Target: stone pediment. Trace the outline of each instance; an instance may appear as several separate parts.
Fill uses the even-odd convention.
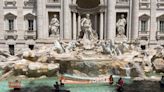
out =
[[[144,14],[139,17],[139,18],[143,20],[147,20],[151,17],[149,15],[145,14]]]
[[[6,14],[5,13],[5,18],[9,19],[13,19],[17,17],[18,16],[10,12]]]
[[[28,13],[24,15],[24,18],[29,19],[34,19],[36,16],[35,15],[31,13]]]
[[[164,21],[164,14],[161,15],[156,18],[160,19],[163,19]]]

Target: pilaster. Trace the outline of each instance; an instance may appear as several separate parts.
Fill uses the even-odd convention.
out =
[[[19,39],[23,40],[24,38],[24,36],[25,30],[23,26],[25,25],[24,20],[23,10],[24,2],[23,0],[17,0],[17,19],[16,17],[17,22],[14,22],[18,24],[16,24],[17,26],[16,25],[17,29],[18,39]]]
[[[63,5],[64,3],[63,7],[64,7],[63,11],[64,15],[64,25],[63,23],[64,27],[64,39],[67,40],[71,40],[72,38],[72,34],[71,25],[72,27],[71,20],[71,13],[69,5],[70,5],[71,1],[72,0],[64,0]]]
[[[73,12],[73,39],[76,40],[77,34],[77,27],[76,18],[76,14],[77,13]]]
[[[139,19],[139,14],[138,16],[139,12],[139,0],[132,0],[132,13],[131,11],[132,15],[132,26],[131,24],[132,28],[131,33],[132,33],[131,37],[133,41],[134,40],[138,38],[139,27],[138,29],[139,24],[138,26],[139,21],[138,17]]]
[[[44,19],[46,14],[45,13],[45,2],[46,4],[45,0],[37,0],[37,27],[38,39],[47,39],[45,38],[49,35],[46,33],[48,33],[48,30],[45,30],[45,26],[44,28],[45,23],[45,19]],[[46,32],[46,31],[47,31],[47,32]]]
[[[5,1],[1,0],[0,1],[0,13],[1,11],[0,16],[0,39],[4,39],[4,14],[3,11],[4,13],[3,8],[3,2]]]
[[[154,41],[152,42],[156,41],[156,34],[157,26],[156,17],[156,13],[157,5],[156,7],[157,3],[157,0],[151,0],[151,9],[150,13],[151,11],[150,15],[151,13],[150,22],[150,41]]]
[[[108,29],[107,27],[107,33],[106,31],[107,35],[107,40],[112,40],[113,42],[116,36],[116,13],[115,8],[116,2],[113,0],[109,0],[107,1],[108,3],[108,14],[107,21],[107,25]]]
[[[102,11],[100,14],[100,40],[103,40],[104,36],[104,16]]]

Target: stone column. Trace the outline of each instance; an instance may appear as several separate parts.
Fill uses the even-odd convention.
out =
[[[76,28],[77,30],[76,18],[76,14],[77,13],[73,12],[73,39],[76,40],[77,35],[77,31]]]
[[[25,23],[24,20],[23,9],[24,1],[22,0],[18,0],[17,3],[17,19],[14,21],[18,21],[13,23],[17,23],[14,28],[15,30],[17,28],[18,39],[24,39],[24,34],[25,30],[24,27]]]
[[[95,27],[94,28],[96,29],[94,29],[97,33],[97,12],[95,15]]]
[[[63,19],[62,15],[63,17],[62,12],[59,13],[60,19],[60,31],[59,29],[60,33],[60,39],[63,39],[64,36],[63,33],[64,35],[63,30]]]
[[[104,22],[103,20],[104,20],[103,16],[104,18],[103,13],[102,11],[100,14],[100,40],[103,40],[104,36],[104,24],[103,26]]]
[[[82,15],[78,14],[78,37],[80,35],[81,27],[80,20],[81,22],[81,16]]]
[[[112,40],[113,42],[116,36],[116,13],[115,8],[116,2],[112,0],[108,0],[108,8],[107,12],[108,10],[107,24],[107,33],[106,31],[107,35],[107,40]]]
[[[138,38],[138,33],[139,29],[138,28],[139,18],[138,13],[139,15],[139,0],[132,0],[132,13],[131,11],[132,15],[132,31],[131,29],[132,36],[131,34],[132,38],[131,36],[132,40],[134,40]]]
[[[61,10],[59,16],[60,14],[60,39],[64,39],[63,24],[63,5],[64,1],[62,0],[60,0],[61,6]]]
[[[43,39],[44,38],[43,25],[44,25],[43,20],[43,0],[37,0],[37,29],[38,39]]]
[[[151,2],[150,1],[151,5],[150,3],[151,8],[150,6],[151,11],[149,12],[151,12],[150,21],[150,39],[151,43],[155,43],[153,42],[156,41],[156,37],[157,25],[156,17],[156,13],[157,5],[156,7],[157,1],[158,0],[150,0]]]
[[[64,39],[67,40],[71,40],[72,38],[72,34],[71,25],[72,27],[71,20],[71,13],[69,5],[70,5],[71,1],[72,0],[64,0],[63,2],[64,6],[63,4],[64,10],[63,8],[64,18],[64,25],[63,23],[64,27]]]
[[[49,21],[48,13],[46,9],[47,0],[42,0],[43,6],[42,5],[43,9],[42,12],[43,10],[43,20],[42,18],[43,22],[43,26],[44,25],[42,30],[43,34],[43,39],[47,39],[49,36],[49,23],[48,19]],[[60,19],[59,18],[59,20],[60,20]],[[46,26],[46,27],[45,28],[45,26]]]
[[[4,25],[4,14],[3,16],[4,12],[3,9],[4,11],[3,6],[3,2],[5,1],[1,0],[0,1],[0,13],[1,11],[0,16],[0,39],[4,39],[4,32],[5,34]]]
[[[128,40],[131,40],[132,38],[131,39],[132,35],[131,37],[132,33],[132,19],[133,21],[132,16],[132,11],[133,13],[132,8],[133,8],[132,4],[132,0],[129,0],[130,9],[129,10],[129,23],[126,24],[130,26],[127,27],[129,27],[128,31],[129,29],[128,34]]]

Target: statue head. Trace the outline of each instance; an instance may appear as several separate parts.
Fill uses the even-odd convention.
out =
[[[124,14],[121,14],[121,18],[124,18],[125,17]]]
[[[86,14],[86,18],[90,18],[90,14]]]
[[[57,18],[57,14],[52,15],[55,17],[53,18]]]

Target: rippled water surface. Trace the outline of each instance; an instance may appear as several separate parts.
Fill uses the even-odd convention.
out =
[[[29,80],[25,80],[21,81],[21,82],[23,86],[22,90],[19,92],[53,92],[53,85],[56,81],[56,78],[48,78],[44,79],[40,79],[31,81]],[[65,88],[71,91],[72,92],[115,92],[115,85],[110,86],[107,84],[88,84],[86,85],[65,85]],[[8,81],[4,81],[0,82],[0,92],[12,92],[8,87]],[[125,80],[125,82],[129,84],[131,81],[129,80]],[[116,81],[118,80],[116,79],[115,79]]]

